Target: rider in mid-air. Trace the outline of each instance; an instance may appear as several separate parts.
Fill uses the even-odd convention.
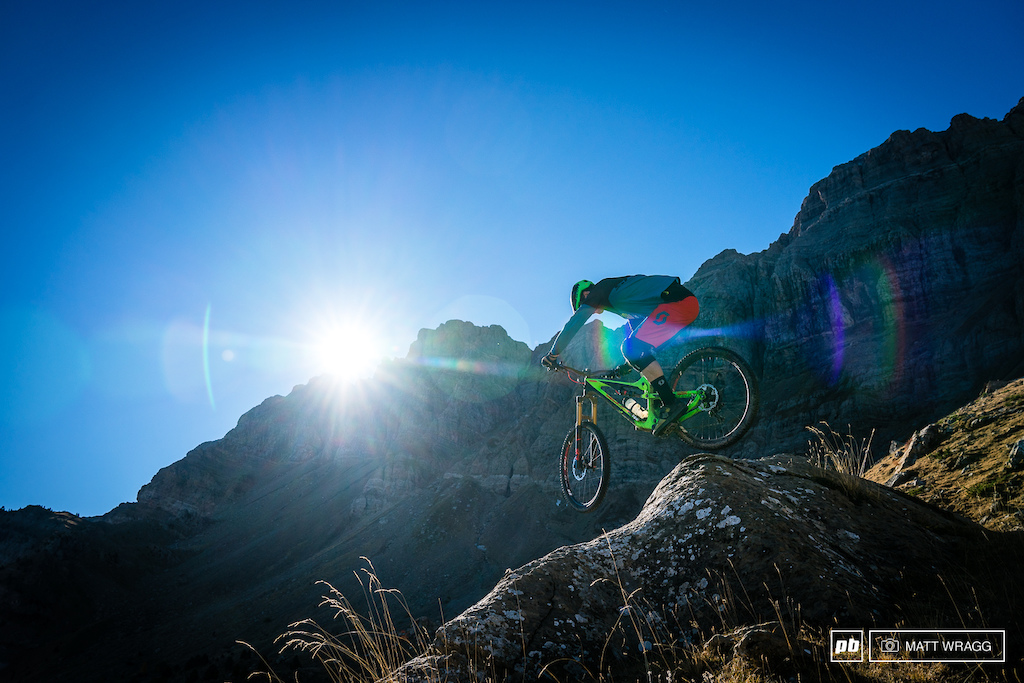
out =
[[[622,354],[629,364],[648,380],[660,398],[663,406],[654,434],[659,435],[686,409],[685,402],[677,400],[654,353],[697,317],[699,310],[697,299],[680,281],[678,277],[636,275],[603,279],[596,284],[583,279],[572,287],[571,300],[574,313],[556,338],[549,353],[541,361],[545,367],[552,368],[558,366],[558,358],[573,337],[593,314],[606,310],[626,318],[629,330],[621,347]]]

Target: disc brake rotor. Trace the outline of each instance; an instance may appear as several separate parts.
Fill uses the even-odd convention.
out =
[[[701,399],[699,409],[703,412],[710,412],[717,407],[720,397],[719,392],[715,386],[708,384],[704,384],[697,388],[701,393]]]
[[[577,481],[584,479],[586,475],[586,466],[582,460],[581,456],[577,455],[573,460],[572,465],[572,474]]]

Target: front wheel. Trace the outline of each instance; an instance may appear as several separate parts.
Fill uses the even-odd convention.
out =
[[[563,493],[570,506],[581,512],[589,512],[599,505],[607,490],[610,473],[610,464],[605,437],[594,423],[584,422],[568,433],[563,444],[559,460],[559,474]]]
[[[728,349],[717,347],[708,347],[691,352],[682,358],[670,376],[669,384],[677,394],[686,392],[687,400],[695,400],[699,411],[681,424],[678,433],[683,440],[695,447],[711,450],[724,448],[737,442],[753,423],[758,409],[759,397],[755,379],[749,366],[739,355]]]

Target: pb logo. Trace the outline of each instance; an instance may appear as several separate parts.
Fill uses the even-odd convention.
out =
[[[830,630],[830,658],[832,662],[864,662],[864,641],[863,630],[857,629],[848,629],[844,630]]]

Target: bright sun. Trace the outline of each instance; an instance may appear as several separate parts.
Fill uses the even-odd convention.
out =
[[[316,335],[310,347],[311,360],[318,374],[331,374],[340,379],[357,379],[369,377],[373,373],[382,357],[382,348],[380,336],[369,326],[356,321],[352,321],[327,327]]]

